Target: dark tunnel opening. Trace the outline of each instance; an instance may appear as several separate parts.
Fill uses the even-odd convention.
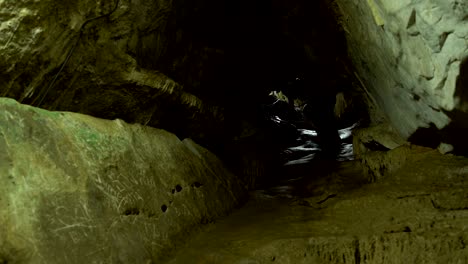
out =
[[[249,8],[243,8],[243,2],[227,2],[222,19],[227,33],[223,34],[225,57],[218,71],[226,88],[214,98],[223,102],[226,110],[226,118],[232,126],[226,129],[227,144],[212,143],[212,149],[225,160],[238,173],[242,174],[252,186],[268,184],[291,174],[285,170],[285,166],[306,167],[315,160],[322,159],[333,160],[350,159],[352,150],[349,130],[359,121],[366,122],[367,110],[351,100],[359,100],[356,91],[358,86],[351,76],[345,37],[334,16],[329,3],[325,1],[300,1],[293,3],[271,0],[258,0],[253,3],[249,2]],[[216,81],[205,80],[205,85],[216,84]]]
[[[211,125],[209,120],[178,105],[166,107],[172,115],[160,119],[158,123],[151,125],[164,128],[174,133],[181,139],[190,137],[220,156],[235,173],[246,179],[250,187],[272,183],[291,173],[285,171],[285,164],[298,167],[304,172],[311,169],[306,167],[313,161],[321,158],[331,160],[342,159],[342,150],[349,155],[351,139],[343,143],[337,130],[352,127],[357,121],[367,122],[367,110],[361,100],[358,81],[354,80],[352,67],[347,55],[346,41],[343,30],[338,24],[332,1],[304,1],[255,0],[251,1],[226,1],[214,4],[209,1],[194,3],[191,10],[188,6],[178,6],[169,28],[171,32],[181,27],[186,37],[193,41],[192,50],[205,50],[192,56],[195,61],[214,61],[214,63],[189,63],[182,68],[161,68],[160,64],[169,65],[184,46],[168,46],[168,51],[160,57],[154,57],[154,49],[145,50],[143,44],[137,57],[141,66],[152,69],[163,70],[177,82],[188,84],[184,88],[208,104],[220,106],[223,112],[223,122]],[[270,95],[271,93],[284,95],[288,102]],[[171,34],[173,39],[177,39],[176,34]]]
[[[278,184],[282,182],[309,176],[315,172],[317,163],[326,162],[331,167],[336,162],[353,160],[352,135],[352,130],[366,121],[365,115],[354,110],[350,115],[339,118],[335,115],[336,107],[342,99],[333,92],[328,92],[324,94],[316,93],[312,97],[304,96],[293,97],[294,93],[287,90],[308,88],[310,84],[299,78],[286,85],[284,91],[272,91],[269,96],[258,108],[258,116],[253,129],[244,135],[235,139],[235,148],[244,159],[242,164],[237,166],[243,169],[244,176],[256,181],[254,187],[263,187]]]

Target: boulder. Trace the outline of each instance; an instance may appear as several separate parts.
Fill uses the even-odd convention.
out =
[[[169,132],[135,124],[127,124],[120,120],[108,121],[76,113],[52,112],[20,104],[13,100],[1,98],[0,106],[0,263],[159,263],[168,257],[203,225],[211,222],[228,212],[242,201],[245,190],[242,182],[227,170],[216,156],[189,139],[182,141]]]

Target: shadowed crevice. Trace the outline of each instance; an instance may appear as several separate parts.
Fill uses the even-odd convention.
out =
[[[455,149],[451,152],[456,155],[468,156],[468,141],[466,138],[468,134],[468,58],[465,58],[460,65],[460,72],[456,82],[456,87],[455,96],[459,101],[457,105],[457,108],[451,111],[443,111],[452,120],[448,125],[441,129],[438,129],[432,122],[428,128],[420,128],[413,133],[409,138],[408,141],[414,144],[433,148],[437,148],[440,143],[444,143],[452,145]]]

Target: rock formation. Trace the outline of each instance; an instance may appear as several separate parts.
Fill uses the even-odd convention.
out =
[[[455,144],[455,151],[466,154],[468,149],[465,138],[467,125],[466,121],[467,113],[465,92],[468,88],[466,80],[468,52],[468,2],[452,0],[448,1],[432,0],[425,1],[415,0],[392,0],[344,1],[335,1],[337,12],[341,15],[340,20],[347,39],[350,57],[356,70],[355,74],[389,121],[405,139],[432,147],[436,147],[441,143]]]
[[[225,169],[221,161],[208,151],[189,139],[181,141],[174,135],[165,131],[139,125],[130,125],[120,120],[110,121],[75,113],[51,112],[20,104],[11,99],[0,99],[0,179],[2,183],[0,190],[0,263],[77,263],[90,262],[113,263],[158,263],[166,258],[186,241],[186,237],[192,234],[202,226],[227,213],[235,206],[239,205],[245,194],[245,188],[238,178]]]

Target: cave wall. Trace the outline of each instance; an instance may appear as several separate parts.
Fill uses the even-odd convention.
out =
[[[378,0],[358,1],[336,0],[335,6],[340,18],[340,22],[346,34],[349,55],[354,65],[356,74],[378,107],[386,116],[390,122],[405,139],[436,148],[441,141],[455,146],[455,152],[466,153],[468,146],[465,142],[467,109],[466,92],[467,88],[468,28],[468,4],[464,1],[452,0],[448,1],[436,0]]]
[[[135,122],[168,129],[183,137],[189,136],[201,138],[214,137],[221,132],[223,116],[218,103],[205,99],[212,90],[206,88],[215,75],[223,51],[219,49],[219,41],[206,32],[216,31],[223,23],[211,23],[216,13],[209,10],[223,8],[212,1],[161,1],[117,0],[89,1],[85,0],[65,1],[44,0],[38,1],[21,1],[8,0],[0,2],[0,48],[3,56],[0,62],[0,96],[13,98],[23,103],[47,109],[77,112],[108,119],[120,118],[131,123]]]
[[[105,118],[119,117],[131,122],[156,124],[164,118],[157,114],[179,104],[190,104],[192,113],[205,107],[207,112],[217,112],[217,107],[242,100],[245,106],[251,105],[274,88],[282,89],[285,82],[295,78],[298,72],[323,80],[335,78],[336,58],[344,52],[342,43],[331,24],[322,4],[305,1],[287,2],[283,1],[223,2],[210,0],[196,1],[162,1],[148,2],[136,0],[106,0],[95,2],[80,0],[62,2],[53,0],[29,1],[4,0],[0,4],[0,9],[4,18],[1,23],[0,46],[5,57],[0,62],[0,95],[14,98],[24,103],[48,109],[81,112]],[[177,111],[184,111],[182,106]]]

